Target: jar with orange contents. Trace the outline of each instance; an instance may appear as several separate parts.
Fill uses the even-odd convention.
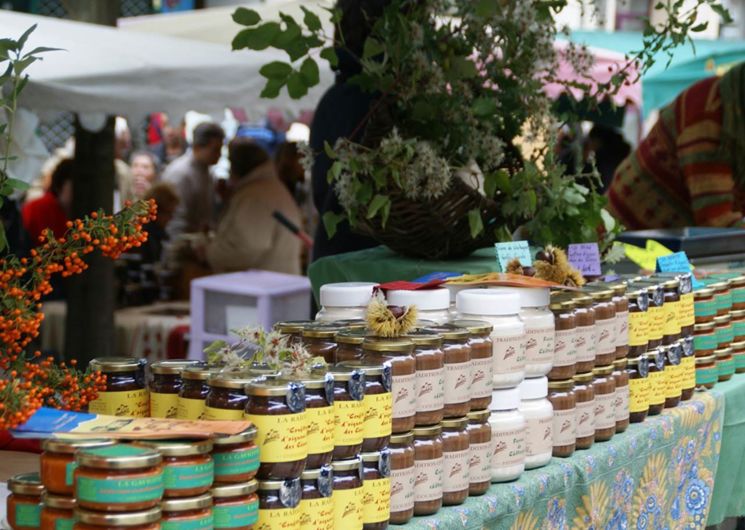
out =
[[[194,497],[208,492],[214,480],[214,464],[210,453],[213,448],[212,440],[181,441],[142,441],[137,443],[159,452],[163,458],[164,476],[164,497],[168,498],[179,497]]]
[[[246,430],[235,435],[216,435],[213,440],[214,482],[219,483],[234,483],[247,482],[256,476],[259,466],[259,450],[255,443],[257,432],[255,427],[251,426]]]
[[[213,519],[212,506],[213,500],[210,494],[204,494],[196,497],[178,498],[167,499],[162,502],[161,507],[162,513],[161,526],[161,530],[207,530],[213,528]]]
[[[57,530],[72,529],[74,522],[74,509],[76,505],[75,499],[71,497],[58,496],[45,493],[42,497],[41,521],[40,530]]]
[[[47,492],[57,495],[68,496],[73,496],[73,473],[75,468],[74,457],[75,450],[109,446],[114,445],[115,441],[103,439],[75,440],[67,440],[50,438],[42,443],[43,451],[40,457],[40,470],[41,480]]]
[[[72,530],[161,530],[160,520],[161,518],[161,512],[160,508],[152,508],[148,510],[134,512],[114,513],[107,513],[76,509],[75,514],[76,521]]]
[[[34,472],[16,475],[8,481],[8,488],[11,494],[7,498],[7,520],[13,530],[34,530],[39,528],[41,511],[41,497],[44,490],[40,480],[39,474]]]
[[[247,483],[215,486],[212,490],[213,504],[213,518],[214,530],[250,530],[257,523],[259,515],[259,498],[257,494],[258,484],[255,479]]]

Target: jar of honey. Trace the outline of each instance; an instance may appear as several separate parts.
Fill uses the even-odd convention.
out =
[[[214,464],[210,454],[213,448],[212,440],[179,441],[142,441],[138,443],[157,451],[163,456],[164,478],[164,494],[165,498],[182,497],[194,497],[207,493],[212,485],[214,477]]]
[[[238,483],[247,482],[255,477],[259,467],[259,450],[254,442],[257,434],[255,426],[251,426],[241,433],[234,435],[217,435],[213,437],[213,449],[212,456],[214,464],[214,483]]]
[[[76,504],[75,498],[69,497],[52,495],[45,493],[42,497],[41,522],[40,530],[57,530],[72,529],[74,522],[74,511]]]
[[[161,517],[161,511],[159,507],[146,510],[133,512],[115,513],[109,513],[76,509],[74,516],[76,520],[72,530],[163,530],[160,523]]]
[[[152,376],[149,395],[150,401],[150,417],[157,418],[176,418],[178,406],[179,393],[182,383],[181,373],[186,366],[199,366],[199,361],[191,360],[166,360],[151,364],[150,369]]]
[[[83,439],[79,440],[71,439],[61,439],[49,438],[42,443],[43,451],[40,457],[40,473],[42,482],[47,492],[55,495],[73,497],[73,473],[75,468],[74,457],[75,450],[110,446],[115,444],[114,440],[98,439]]]
[[[204,420],[243,420],[244,412],[248,399],[243,388],[252,381],[248,374],[230,374],[220,373],[211,375],[206,382],[209,388],[205,401]]]
[[[89,412],[103,415],[137,417],[149,417],[149,399],[145,376],[146,360],[126,357],[105,357],[93,359],[90,363],[90,370],[99,371],[106,376],[106,389],[98,394],[97,398],[89,403]]]
[[[11,493],[7,498],[7,520],[13,530],[34,530],[40,527],[41,510],[42,506],[41,501],[44,488],[41,482],[39,474],[34,472],[16,475],[8,481],[8,489]]]
[[[177,418],[185,420],[197,420],[204,419],[205,409],[205,400],[209,390],[207,384],[207,380],[211,373],[211,369],[201,366],[191,366],[184,369],[181,374],[182,384],[179,393],[177,405]]]
[[[247,483],[219,485],[212,488],[213,508],[213,520],[214,530],[251,530],[259,519],[259,499],[257,495],[258,484],[255,479]]]
[[[194,497],[177,498],[165,499],[161,505],[162,514],[161,525],[161,530],[181,530],[185,529],[206,530],[213,528],[213,517],[212,508],[213,500],[209,493]]]

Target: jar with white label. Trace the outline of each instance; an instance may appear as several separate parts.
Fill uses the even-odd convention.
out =
[[[467,429],[469,436],[469,496],[475,496],[484,495],[491,485],[491,428],[488,421],[491,412],[487,409],[469,412],[468,417],[469,423]]]
[[[575,315],[577,323],[576,339],[577,355],[577,361],[576,365],[577,373],[585,373],[592,370],[595,365],[597,334],[595,323],[596,317],[592,297],[582,294],[574,298],[575,306]]]
[[[442,430],[443,452],[443,506],[462,504],[467,499],[469,492],[469,458],[470,438],[467,431],[468,421],[467,417],[442,420],[441,424]]]
[[[589,449],[595,443],[595,397],[593,385],[593,376],[592,372],[578,374],[574,376],[574,392],[576,400],[576,422],[577,426],[576,449]]]
[[[445,418],[454,418],[463,417],[470,411],[471,389],[471,349],[469,343],[469,333],[467,329],[448,324],[426,328],[439,334],[443,339],[442,350],[444,354],[444,408],[443,412]]]
[[[526,377],[538,377],[547,375],[551,371],[553,364],[555,332],[554,316],[549,308],[550,302],[550,290],[546,288],[518,288],[500,287],[495,289],[504,292],[516,292],[520,297],[520,303],[521,307],[519,315],[525,325],[526,339]]]
[[[404,337],[414,343],[414,355],[416,363],[415,393],[416,399],[416,412],[415,421],[416,425],[429,425],[438,424],[444,418],[445,394],[445,379],[444,356],[442,349],[442,337],[436,332],[424,329],[418,329]]]
[[[443,493],[443,443],[440,424],[434,426],[420,427],[414,428],[415,467],[415,489],[414,515],[430,515],[435,513],[442,507]]]
[[[493,343],[491,339],[492,326],[488,323],[483,321],[461,320],[454,320],[453,324],[468,330],[470,335],[469,344],[471,351],[471,394],[470,407],[471,411],[488,409],[491,399],[493,371]]]
[[[526,469],[533,469],[547,465],[551,461],[553,446],[553,406],[547,398],[548,390],[548,381],[546,377],[525,379],[519,386],[520,400],[519,410],[525,418],[527,423],[526,432],[526,456],[525,465]]]
[[[555,335],[555,341],[553,361],[553,366],[547,377],[551,380],[564,380],[569,379],[576,375],[577,347],[577,323],[574,311],[575,304],[572,300],[562,299],[554,299],[549,307],[554,315]]]
[[[493,368],[492,387],[496,389],[516,387],[525,377],[526,358],[525,353],[526,342],[525,325],[519,317],[520,307],[520,297],[515,293],[503,292],[493,289],[469,289],[458,293],[456,303],[459,319],[474,319],[486,321],[493,326],[491,337],[493,345]]]
[[[621,433],[625,431],[629,425],[630,421],[629,402],[630,398],[629,387],[629,375],[627,371],[627,359],[623,358],[613,362],[614,370],[612,374],[616,384],[616,389],[614,405],[616,422],[616,433]]]
[[[389,448],[391,469],[390,477],[391,481],[390,502],[390,524],[403,524],[409,521],[414,515],[415,489],[416,474],[415,469],[415,459],[414,436],[411,432],[391,436]]]
[[[507,482],[518,479],[525,469],[525,451],[527,424],[525,417],[519,410],[520,402],[520,392],[517,388],[493,390],[490,408],[491,414],[489,418],[489,423],[492,430],[492,455],[491,459],[492,483]]]
[[[376,283],[362,282],[342,282],[323,285],[320,289],[320,300],[321,308],[315,317],[316,321],[331,322],[342,320],[364,320],[366,309],[372,298],[373,290],[377,285]]]
[[[448,290],[444,288],[437,288],[433,289],[401,290],[391,290],[386,293],[386,298],[389,305],[405,307],[416,305],[419,318],[431,321],[439,325],[447,323],[451,320],[450,305],[450,295]]]
[[[595,358],[595,364],[605,366],[613,363],[616,357],[616,306],[613,300],[613,293],[612,289],[602,289],[600,290],[594,290],[589,293],[593,301],[593,308],[595,315],[595,335],[596,339],[595,346],[596,351]]]
[[[596,367],[593,371],[594,378],[593,385],[595,396],[595,441],[606,441],[611,439],[616,433],[615,406],[615,393],[616,387],[615,380],[612,375],[614,369],[613,365]]]
[[[564,458],[570,456],[575,452],[577,431],[576,424],[576,397],[573,390],[574,386],[573,379],[561,381],[549,381],[548,386],[549,391],[548,398],[553,407],[553,456]]]

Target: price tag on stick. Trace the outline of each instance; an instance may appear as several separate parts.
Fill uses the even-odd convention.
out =
[[[602,274],[601,269],[599,248],[597,243],[585,243],[581,244],[570,244],[567,249],[569,263],[585,276],[599,276]]]
[[[495,248],[499,271],[501,272],[505,272],[509,262],[516,258],[518,258],[523,267],[527,267],[532,266],[532,260],[528,243],[527,241],[514,241],[510,242],[495,243]]]

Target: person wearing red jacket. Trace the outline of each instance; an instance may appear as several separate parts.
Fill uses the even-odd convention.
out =
[[[39,239],[47,228],[51,229],[57,239],[62,237],[67,229],[66,224],[69,218],[69,214],[72,203],[73,185],[73,161],[69,159],[62,159],[52,173],[49,189],[40,197],[25,204],[21,213],[23,225],[30,237],[32,245],[37,246],[41,243]]]

